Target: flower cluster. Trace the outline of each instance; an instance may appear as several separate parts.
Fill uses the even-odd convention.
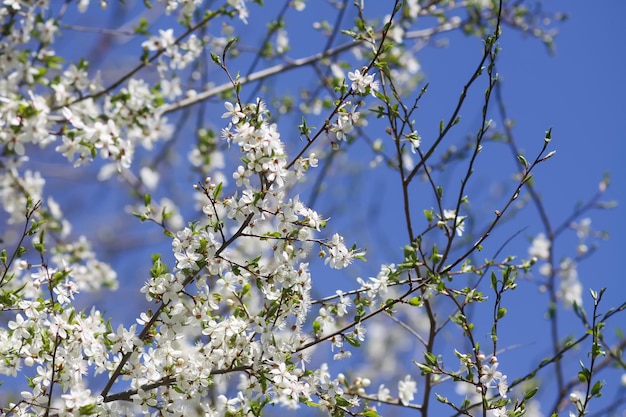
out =
[[[363,257],[365,252],[347,248],[342,237],[338,234],[334,234],[330,241],[325,245],[328,247],[329,251],[328,257],[326,258],[325,262],[330,264],[331,267],[337,269],[341,269],[351,264],[355,258]]]
[[[352,81],[351,86],[352,91],[360,95],[372,94],[374,97],[376,92],[379,88],[379,81],[374,80],[375,76],[374,74],[368,74],[366,71],[366,67],[362,70],[357,70],[348,73],[348,78]]]
[[[480,376],[479,381],[485,389],[497,388],[498,392],[501,397],[506,398],[508,390],[507,376],[502,374],[498,369],[499,365],[497,358],[494,355],[489,361],[490,365],[487,364],[483,364],[480,370]]]
[[[267,108],[262,101],[258,100],[253,104],[249,104],[245,110],[250,117],[245,118],[240,105],[227,103],[226,107],[228,111],[221,117],[231,117],[231,122],[227,128],[222,131],[222,136],[231,143],[238,145],[244,154],[243,159],[247,165],[237,169],[237,179],[244,179],[255,174],[261,174],[266,181],[279,187],[283,186],[287,176],[284,146],[281,141],[276,125],[267,123],[266,119],[268,114]]]
[[[443,216],[440,216],[440,220],[438,222],[438,226],[448,228],[455,232],[457,236],[461,237],[463,235],[465,228],[464,222],[467,216],[459,216],[455,210],[451,210],[445,209],[443,212]],[[451,225],[447,224],[451,222]]]
[[[549,276],[553,273],[560,278],[559,287],[557,295],[566,307],[570,307],[575,303],[579,306],[583,305],[582,294],[582,286],[578,277],[577,266],[576,261],[568,257],[562,259],[557,268],[553,268],[552,264],[551,241],[547,239],[544,233],[540,233],[533,239],[528,252],[531,257],[533,262],[542,261],[549,261],[542,264],[539,269],[540,273],[545,276]],[[582,222],[583,226],[578,232],[579,236],[586,237],[586,232],[584,226],[586,222]]]
[[[266,398],[269,402],[295,408],[303,399],[310,400],[314,389],[329,407],[335,407],[340,385],[326,373],[306,378],[306,353],[299,366],[287,359],[310,339],[302,330],[312,306],[309,263],[301,262],[315,242],[328,250],[327,261],[334,268],[344,267],[363,253],[346,247],[338,233],[328,240],[314,238],[325,226],[326,220],[313,210],[305,206],[298,196],[287,198],[287,186],[298,180],[286,167],[286,155],[276,125],[269,124],[266,105],[260,100],[250,104],[227,103],[225,117],[231,119],[222,136],[230,145],[239,147],[244,164],[238,166],[233,175],[237,185],[231,196],[219,197],[218,186],[209,177],[199,190],[208,200],[201,209],[207,216],[207,222],[186,227],[175,233],[172,244],[176,266],[170,272],[159,259],[155,260],[152,276],[142,289],[148,300],[162,305],[160,316],[146,316],[137,321],[144,325],[153,324],[157,335],[150,347],[134,348],[139,353],[131,385],[139,390],[134,400],[145,405],[153,404],[155,392],[141,391],[141,387],[156,383],[169,374],[175,376],[177,385],[186,387],[185,398],[208,384],[228,384],[212,373],[228,372],[235,362],[249,374],[237,384],[237,395],[224,397],[210,410],[247,411],[255,398]],[[157,390],[159,401],[179,402],[180,394],[167,390]],[[365,327],[356,325],[352,337],[364,341]],[[314,156],[301,158],[300,167],[316,166]],[[349,297],[342,297],[344,315],[350,303]],[[239,239],[224,241],[224,234],[231,234]],[[264,237],[253,245],[249,237]],[[198,402],[199,407],[211,407]]]
[[[347,101],[338,109],[336,122],[332,123],[329,130],[334,134],[337,140],[346,140],[348,135],[354,130],[355,126],[359,126],[360,122],[360,113],[357,109],[357,105],[352,106],[350,110],[346,110],[346,107],[351,105],[351,101]]]

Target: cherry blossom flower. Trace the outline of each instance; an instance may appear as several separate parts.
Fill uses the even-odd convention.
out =
[[[398,382],[399,400],[403,405],[407,405],[414,400],[414,396],[417,392],[417,382],[411,379],[411,375],[406,375],[404,379]]]
[[[501,407],[499,408],[493,409],[492,408],[491,413],[493,417],[507,417],[509,414],[506,408],[507,407]]]
[[[387,401],[391,398],[390,394],[390,390],[387,388],[382,384],[378,387],[377,398],[380,401]]]
[[[466,216],[461,216],[457,214],[455,210],[449,210],[445,209],[443,212],[443,217],[439,224],[446,225],[448,221],[454,222],[453,230],[456,232],[457,236],[461,237],[463,235],[465,226],[464,223]]]
[[[169,52],[173,51],[172,47],[175,45],[175,39],[173,33],[173,29],[168,29],[164,30],[160,29],[158,37],[154,36],[148,40],[142,43],[142,47],[146,48],[150,51],[158,51],[163,49]]]
[[[8,321],[8,328],[13,331],[13,335],[17,338],[30,339],[31,335],[29,329],[34,323],[30,320],[25,320],[21,314],[17,314],[14,321]]]
[[[582,295],[583,289],[578,277],[577,266],[576,262],[569,258],[565,258],[561,262],[558,270],[558,274],[561,279],[560,282],[558,294],[563,301],[566,307],[571,307],[575,303],[581,307],[583,302]]]
[[[345,245],[342,237],[335,233],[331,239],[327,244],[329,248],[329,253],[324,263],[329,263],[332,268],[336,269],[340,269],[344,268],[353,262],[354,258],[360,257],[364,255],[364,252],[352,250],[349,250]]]
[[[353,72],[348,72],[348,77],[352,82],[351,86],[351,90],[361,95],[364,95],[370,93],[375,97],[375,93],[379,88],[379,82],[374,80],[375,74],[368,74],[357,69]]]
[[[497,370],[499,364],[496,362],[490,366],[486,364],[481,367],[480,374],[481,374],[480,378],[480,382],[489,388],[493,382],[500,379],[502,377],[502,373]]]
[[[236,125],[241,120],[245,118],[245,113],[242,112],[239,103],[233,104],[229,102],[225,102],[224,105],[226,108],[227,112],[223,113],[221,117],[226,118],[230,117],[232,124]]]
[[[549,255],[549,251],[551,246],[551,242],[547,239],[544,233],[540,233],[533,239],[532,244],[528,251],[530,256],[539,259],[548,259]]]

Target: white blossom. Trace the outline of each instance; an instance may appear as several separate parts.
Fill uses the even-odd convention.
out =
[[[548,259],[551,243],[546,237],[544,233],[540,233],[533,239],[531,247],[529,249],[529,255],[538,259]]]
[[[398,384],[399,398],[400,402],[404,405],[408,405],[414,400],[414,396],[417,392],[417,382],[411,379],[411,375],[406,375],[404,379],[399,381]]]
[[[375,97],[375,93],[379,88],[379,82],[374,80],[375,75],[367,73],[357,69],[353,72],[348,72],[348,78],[352,81],[351,86],[352,91],[357,93],[363,95],[370,93]]]

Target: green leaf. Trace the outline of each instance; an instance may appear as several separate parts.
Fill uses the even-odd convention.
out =
[[[435,393],[436,397],[438,401],[444,404],[449,404],[449,400],[445,397],[444,397],[437,393]]]
[[[424,210],[424,214],[426,218],[429,223],[432,222],[432,221],[434,217],[432,210]]]
[[[602,395],[601,390],[604,385],[604,382],[600,381],[597,381],[593,386],[591,391],[591,395],[595,397],[599,397]]]
[[[148,64],[149,60],[150,52],[147,48],[143,48],[142,54],[140,58],[140,61],[145,64]]]
[[[318,334],[321,328],[321,323],[318,321],[314,321],[313,324],[313,330],[314,334]]]
[[[580,363],[582,369],[578,374],[578,378],[580,382],[586,382],[591,380],[591,373],[589,369],[585,367],[581,360]]]
[[[359,347],[361,346],[360,342],[356,337],[349,335],[345,335],[344,337],[347,342],[351,345],[355,347]]]
[[[424,355],[425,360],[427,365],[434,367],[438,367],[438,361],[436,357],[433,353],[429,352],[425,352]]]
[[[535,387],[530,390],[524,393],[524,399],[525,401],[529,400],[535,396],[539,389],[539,387]]]
[[[34,249],[40,254],[43,254],[45,250],[45,248],[44,244],[40,242],[34,243],[33,244]]]
[[[147,19],[145,17],[141,17],[138,26],[134,26],[133,31],[137,34],[145,35],[149,35],[149,27]]]
[[[223,184],[221,181],[215,188],[213,192],[213,199],[216,200],[218,199],[221,194],[223,188]]]
[[[556,154],[556,150],[552,150],[554,151],[549,152],[546,156],[541,159],[541,161],[544,161],[550,158]]]
[[[225,52],[229,50],[238,42],[238,38],[236,37],[235,37],[230,40],[229,40],[224,49]]]
[[[79,411],[80,415],[90,415],[94,414],[96,408],[96,404],[94,403],[95,404],[91,404],[79,407]]]
[[[416,362],[415,361],[415,365],[421,370],[423,376],[424,375],[433,373],[433,369],[427,365]]]
[[[347,399],[342,396],[338,394],[335,397],[335,399],[337,403],[338,406],[347,407],[351,406],[352,405]]]
[[[522,156],[521,154],[517,156],[518,161],[526,168],[528,167],[528,162],[523,155]]]
[[[423,302],[421,297],[414,297],[410,299],[408,303],[413,306],[417,306],[418,307],[423,305]]]
[[[545,133],[545,137],[544,141],[547,143],[549,143],[550,142],[552,138],[551,137],[552,128],[551,128]]]
[[[523,179],[522,184],[524,184],[532,179],[532,174],[529,174]]]
[[[142,222],[146,221],[149,217],[144,214],[136,212],[133,212],[132,215],[136,217]]]

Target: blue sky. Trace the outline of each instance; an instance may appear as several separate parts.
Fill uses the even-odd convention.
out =
[[[559,26],[559,34],[556,38],[556,54],[552,57],[543,52],[535,40],[521,38],[518,34],[505,31],[501,40],[502,50],[498,69],[503,80],[505,98],[508,104],[508,113],[516,122],[515,134],[519,143],[531,154],[539,145],[538,141],[546,129],[553,127],[553,141],[550,148],[557,150],[556,156],[538,170],[536,176],[537,182],[547,206],[557,215],[565,216],[574,203],[594,193],[604,172],[611,172],[612,182],[606,198],[624,201],[626,188],[624,184],[625,172],[621,158],[625,150],[623,127],[623,115],[626,108],[623,99],[626,92],[626,83],[623,78],[625,51],[620,45],[626,34],[626,29],[618,21],[626,6],[623,2],[545,2],[551,10],[565,10],[569,18]],[[600,228],[613,231],[610,241],[605,243],[592,264],[609,265],[619,260],[618,250],[625,247],[623,232],[623,208],[593,213],[594,224]],[[432,84],[437,77],[442,85],[447,72],[440,76],[437,68],[429,69],[430,63],[423,61]],[[455,50],[452,42],[448,58],[463,51],[462,45]],[[620,284],[615,274],[607,274],[613,282]]]
[[[509,112],[517,121],[516,135],[523,141],[531,140],[548,127],[553,127],[553,148],[557,150],[555,157],[539,169],[536,177],[546,205],[559,219],[568,214],[575,203],[596,192],[598,184],[604,173],[610,173],[612,182],[604,200],[617,200],[620,205],[614,210],[590,212],[594,227],[611,232],[610,240],[602,243],[599,251],[587,262],[580,264],[580,275],[586,285],[595,287],[608,286],[612,291],[607,295],[615,302],[623,301],[624,283],[619,274],[621,257],[626,244],[623,204],[626,200],[626,169],[623,162],[626,149],[624,130],[626,83],[623,77],[626,52],[622,44],[626,37],[626,29],[619,19],[626,10],[626,3],[618,1],[601,2],[547,2],[551,10],[564,10],[570,16],[559,28],[559,34],[556,39],[556,55],[552,57],[537,52],[529,40],[522,43],[513,36],[508,46],[506,34],[503,39],[505,56],[499,69],[503,74],[505,92],[511,100]]]
[[[505,28],[499,43],[502,48],[497,68],[503,82],[503,92],[509,116],[515,120],[514,135],[529,159],[541,149],[545,130],[552,128],[552,148],[557,154],[537,169],[535,176],[538,190],[553,221],[558,224],[568,217],[577,202],[586,199],[595,193],[605,172],[610,172],[612,181],[604,200],[617,200],[620,204],[615,209],[589,212],[593,228],[610,231],[610,240],[600,241],[597,253],[579,265],[579,276],[585,288],[610,288],[606,296],[605,309],[623,302],[626,294],[626,282],[621,275],[621,259],[626,243],[623,205],[626,201],[626,147],[624,140],[626,82],[623,77],[625,67],[626,1],[564,1],[544,1],[546,10],[566,12],[570,18],[558,26],[555,56],[550,56],[539,42]],[[341,277],[340,285],[352,287],[356,276],[375,276],[380,262],[397,262],[406,239],[400,214],[393,205],[398,195],[389,171],[380,167],[351,182],[339,168],[331,174],[328,198],[318,204],[323,215],[332,212],[331,228],[342,232],[348,241],[370,250],[368,263],[357,265]],[[437,129],[440,120],[448,118],[453,104],[482,52],[481,40],[454,33],[445,48],[426,47],[418,55],[429,88],[417,116],[425,145]],[[486,215],[493,212],[510,186],[513,160],[507,148],[495,144],[482,153],[469,191],[473,209]],[[529,322],[542,322],[546,304],[533,304],[538,288],[527,282],[517,293],[511,305],[511,330],[506,333],[510,344],[532,345],[534,336],[545,337],[543,333],[525,328]],[[529,238],[541,231],[538,214],[530,205],[524,214],[494,233],[486,245],[485,257],[492,255],[509,237],[520,232],[505,249],[526,257]],[[130,309],[142,311],[142,298],[133,293],[144,280],[132,277],[145,272],[150,254],[139,251],[120,260],[116,251],[109,254],[123,281],[123,290],[116,299],[128,301]],[[107,198],[103,210],[124,207],[126,195],[109,187],[107,195],[99,188],[68,190],[65,212],[81,211],[81,204],[93,198]],[[462,112],[463,123],[450,137],[458,141],[480,127],[480,108],[475,105]],[[116,60],[103,61],[104,69],[115,70],[135,60],[137,42],[130,41]],[[302,54],[296,48],[289,54],[295,58],[303,55],[312,32],[305,28],[297,32],[292,25],[290,35],[295,45],[303,45]],[[573,255],[577,242],[575,234],[569,233],[556,245],[557,257]],[[295,93],[297,76],[282,76],[271,85]],[[281,120],[279,124],[284,139],[295,135],[296,121]],[[355,161],[366,162],[373,157],[364,146],[355,146]],[[522,354],[527,360],[536,359],[547,352],[528,349]],[[458,184],[459,172],[453,171],[445,178],[453,189]],[[99,14],[88,13],[83,24],[99,24]],[[198,179],[187,176],[180,181],[189,187]],[[211,107],[214,116],[223,112],[221,103]],[[480,97],[485,88],[482,83],[470,98]],[[224,122],[213,116],[212,124],[218,131]],[[607,332],[625,321],[619,318],[609,325]],[[423,207],[416,205],[418,209],[429,208],[433,201],[425,198]],[[168,241],[161,241],[160,251],[168,251]],[[312,0],[307,8],[313,15],[317,11]],[[349,171],[353,160],[341,159]],[[251,18],[250,31],[260,30]],[[377,7],[374,0],[367,0],[367,6]],[[352,203],[363,210],[349,211]],[[92,225],[93,217],[81,220]],[[580,332],[572,319],[571,329]],[[85,37],[78,45],[88,45]],[[259,12],[257,7],[251,7],[251,13]],[[111,294],[102,294],[103,301]]]

